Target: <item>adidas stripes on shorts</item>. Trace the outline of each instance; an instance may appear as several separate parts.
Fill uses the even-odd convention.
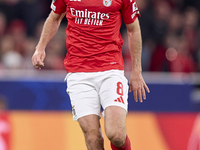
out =
[[[73,119],[76,120],[84,116],[94,114],[100,116],[101,106],[104,109],[109,106],[118,106],[123,108],[127,111],[128,104],[127,100],[128,96],[128,82],[124,75],[124,71],[118,70],[111,70],[107,71],[100,72],[78,73],[68,73],[65,79],[67,82],[67,90],[66,90],[70,97],[72,107]]]

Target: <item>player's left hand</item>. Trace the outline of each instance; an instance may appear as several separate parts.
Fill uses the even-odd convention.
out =
[[[130,92],[134,91],[133,92],[135,101],[138,102],[138,98],[139,98],[139,101],[142,102],[143,102],[143,98],[145,101],[146,97],[146,94],[145,89],[149,94],[150,92],[150,91],[143,78],[141,73],[133,72],[132,71],[129,83],[130,88]]]

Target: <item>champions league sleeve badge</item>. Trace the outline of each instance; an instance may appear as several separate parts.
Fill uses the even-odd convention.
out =
[[[52,8],[55,12],[56,10],[56,5],[55,7],[54,2],[57,0],[52,0],[51,6],[51,10]]]
[[[111,6],[112,2],[112,0],[103,0],[103,5],[107,7]]]

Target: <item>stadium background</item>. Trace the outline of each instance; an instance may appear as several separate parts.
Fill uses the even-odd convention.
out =
[[[31,63],[31,58],[37,42],[45,19],[48,15],[50,11],[50,0],[0,0],[0,111],[0,150],[67,150],[86,150],[82,133],[79,128],[78,123],[72,120],[71,107],[68,96],[65,91],[66,85],[63,80],[66,74],[62,62],[66,53],[65,46],[65,27],[67,23],[66,19],[63,20],[60,28],[56,36],[49,44],[47,48],[47,57],[45,61],[45,68],[39,71],[34,69]],[[142,55],[143,75],[151,91],[147,96],[147,100],[142,103],[136,103],[134,102],[132,93],[129,93],[129,113],[127,119],[127,131],[131,139],[133,149],[142,150],[199,150],[200,146],[200,77],[199,73],[200,69],[200,17],[200,1],[194,0],[136,0],[142,16],[140,21],[143,39],[143,51]],[[127,46],[127,42],[125,25],[123,23],[121,31],[124,40],[123,53],[125,65],[125,74],[129,79],[131,65],[129,52]],[[105,136],[105,149],[110,150],[108,141]],[[102,126],[104,120],[101,118]]]

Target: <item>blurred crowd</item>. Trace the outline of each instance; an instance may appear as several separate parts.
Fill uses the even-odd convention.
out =
[[[39,39],[42,29],[44,22],[51,10],[50,8],[51,0],[0,0],[0,69],[34,69],[33,64],[32,66],[31,58],[35,50],[35,47]],[[65,31],[66,23],[67,25],[66,19],[64,19],[60,27],[58,32],[48,45],[46,50],[47,54],[45,61],[45,66],[44,71],[45,69],[52,70],[64,70],[63,61],[66,53],[65,38],[66,38]]]
[[[136,0],[138,6],[141,14],[140,21],[143,42],[142,63],[143,71],[154,71],[177,72],[183,72],[187,73],[200,71],[200,0]],[[0,69],[34,69],[31,62],[31,58],[39,39],[44,22],[50,11],[51,0],[0,0]],[[57,70],[64,70],[63,60],[66,54],[65,37],[66,39],[65,30],[68,21],[65,18],[62,22],[58,32],[48,45],[46,49],[47,55],[45,61],[45,65],[44,69]],[[123,54],[125,65],[125,71],[131,71],[131,61],[128,46],[127,34],[125,25],[122,24],[121,32],[124,40],[123,50]]]
[[[192,72],[196,72],[200,71],[200,22],[200,0],[136,0],[142,17],[138,19],[140,19],[141,28],[143,40],[143,44],[142,63],[144,71],[154,71],[177,72],[183,72],[187,73]],[[125,70],[130,69],[130,58],[127,52],[128,47],[124,48],[125,64]],[[128,62],[125,61],[128,60]]]

